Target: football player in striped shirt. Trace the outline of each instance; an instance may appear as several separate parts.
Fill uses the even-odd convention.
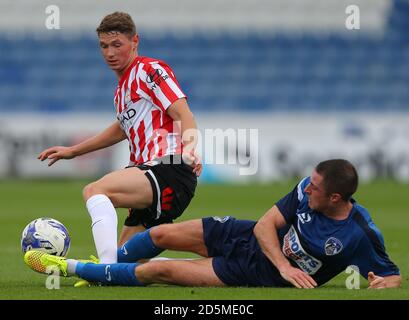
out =
[[[124,169],[112,172],[85,187],[83,191],[83,196],[92,221],[92,231],[99,259],[103,263],[117,263],[117,214],[115,208],[131,208],[119,239],[119,247],[134,234],[159,224],[171,222],[183,213],[194,195],[198,176],[201,172],[202,168],[195,151],[196,141],[196,123],[185,96],[171,68],[164,61],[138,55],[139,38],[133,21],[129,14],[121,12],[115,12],[104,17],[97,30],[101,52],[109,68],[113,70],[119,80],[114,97],[114,103],[117,119],[111,126],[93,137],[71,147],[55,146],[45,150],[37,157],[42,161],[49,159],[49,167],[61,159],[69,159],[104,148],[111,146],[125,139],[129,141],[130,157],[129,166]]]

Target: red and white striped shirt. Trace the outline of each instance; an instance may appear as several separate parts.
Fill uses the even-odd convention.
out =
[[[115,93],[114,103],[116,110],[117,118],[127,136],[129,142],[130,156],[130,165],[141,164],[167,155],[182,154],[181,136],[179,127],[167,113],[166,110],[171,104],[180,98],[186,97],[182,91],[170,67],[162,61],[146,57],[138,56],[125,72],[119,81],[117,89]]]

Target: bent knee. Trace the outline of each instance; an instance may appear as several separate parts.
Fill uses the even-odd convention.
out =
[[[173,225],[169,224],[163,224],[151,228],[149,232],[151,238],[153,242],[157,247],[166,249],[166,245],[169,245],[170,241],[171,234],[169,228]]]
[[[83,197],[84,201],[86,201],[93,196],[99,194],[104,194],[108,196],[109,198],[109,196],[106,191],[100,183],[96,182],[92,182],[84,187],[83,190]]]

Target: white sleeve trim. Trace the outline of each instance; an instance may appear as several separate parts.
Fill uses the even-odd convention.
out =
[[[309,177],[305,177],[298,185],[297,188],[298,200],[301,202],[303,200],[304,196],[303,190],[304,188],[302,186],[303,182]]]

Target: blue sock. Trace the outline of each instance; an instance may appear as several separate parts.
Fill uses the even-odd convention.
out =
[[[126,263],[104,264],[84,263],[78,262],[75,272],[81,278],[93,282],[99,282],[103,284],[113,285],[136,286],[144,286],[144,284],[138,281],[135,275],[135,268],[140,264],[136,263]]]
[[[159,248],[155,246],[151,238],[150,233],[150,229],[143,232],[135,234],[132,238],[127,241],[122,247],[117,250],[117,254],[118,262],[135,262],[141,259],[146,259],[154,257],[160,254],[164,249]]]

